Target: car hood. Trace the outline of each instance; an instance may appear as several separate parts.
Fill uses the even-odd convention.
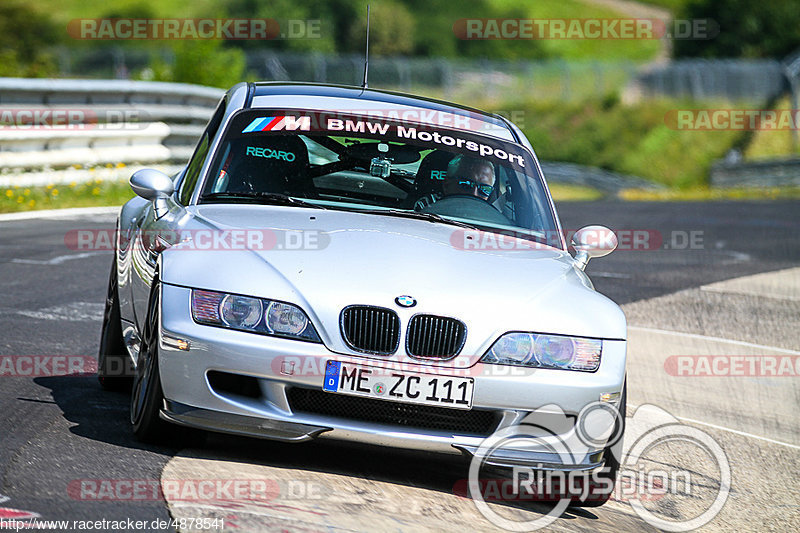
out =
[[[452,225],[390,216],[290,207],[235,205],[207,205],[196,208],[196,218],[205,226],[220,230],[240,229],[264,232],[266,245],[235,255],[210,252],[202,262],[209,269],[184,268],[180,278],[192,275],[203,278],[181,284],[282,300],[301,305],[317,325],[325,344],[346,351],[337,329],[342,308],[359,303],[395,309],[404,324],[415,313],[426,313],[459,318],[468,326],[468,340],[463,352],[483,353],[499,335],[509,331],[530,331],[602,338],[625,338],[625,320],[617,305],[595,291],[566,252],[543,246],[533,250],[521,240],[517,249],[499,249],[492,245],[492,234],[480,234]],[[409,295],[418,302],[411,308],[401,308],[394,300],[401,295]],[[468,234],[480,239],[476,250],[473,241],[464,240]]]

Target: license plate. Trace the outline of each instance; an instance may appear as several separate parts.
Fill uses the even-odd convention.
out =
[[[329,392],[409,403],[471,410],[474,384],[473,378],[468,378],[396,371],[329,360],[327,360],[323,390]]]

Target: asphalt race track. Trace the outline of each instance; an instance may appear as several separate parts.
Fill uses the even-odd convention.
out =
[[[705,432],[724,450],[731,472],[731,492],[722,510],[702,530],[793,530],[800,521],[800,417],[797,413],[800,379],[797,375],[688,377],[669,374],[664,360],[678,355],[789,355],[796,361],[800,350],[800,204],[796,202],[635,203],[597,202],[559,204],[564,229],[599,223],[617,230],[640,231],[639,249],[621,249],[605,258],[593,260],[587,269],[598,290],[623,305],[629,320],[629,434],[661,417]],[[144,446],[134,440],[127,425],[128,397],[102,391],[94,376],[14,377],[0,374],[0,518],[11,516],[10,509],[34,513],[45,520],[143,520],[212,517],[224,518],[227,531],[283,530],[294,531],[499,531],[477,511],[470,500],[453,495],[455,485],[466,477],[466,462],[327,442],[287,445],[213,434],[203,447],[182,449]],[[71,229],[113,229],[115,214],[0,221],[0,356],[96,356],[111,252],[79,252],[66,248],[63,236]],[[230,501],[221,502],[167,501],[160,497],[86,499],[73,490],[83,480],[137,480],[154,485],[165,479],[249,479],[261,476],[275,481],[282,491],[274,502]],[[692,471],[695,500],[686,507],[676,499],[651,498],[645,506],[663,518],[678,520],[719,488],[721,475],[697,449],[666,446],[648,459]],[[558,531],[630,531],[657,530],[620,497],[597,509],[570,509],[548,527]],[[547,512],[547,507],[495,505],[506,518],[532,520]],[[201,530],[183,523],[182,530]]]

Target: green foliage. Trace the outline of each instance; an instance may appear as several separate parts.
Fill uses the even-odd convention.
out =
[[[13,0],[0,3],[0,76],[43,77],[51,76],[57,72],[55,61],[46,49],[60,40],[60,35],[56,27],[49,18],[22,2]]]
[[[169,63],[158,57],[153,61],[154,80],[164,81],[192,83],[226,89],[243,80],[245,72],[245,58],[242,49],[225,47],[222,41],[216,40],[182,40],[175,43],[173,47],[174,61]]]
[[[755,2],[751,0],[691,0],[675,16],[679,19],[713,19],[720,25],[720,34],[712,40],[675,40],[674,51],[676,57],[731,57],[760,58],[767,57],[782,58],[800,47],[800,9],[796,0],[771,0],[764,2]]]
[[[392,0],[388,0],[370,7],[370,53],[377,55],[408,55],[413,51],[415,42],[415,21],[413,16],[403,4]],[[350,41],[356,43],[365,41],[367,18],[365,9],[359,15],[350,28]]]
[[[230,0],[223,5],[224,13],[218,16],[233,18],[259,18],[277,20],[282,32],[288,31],[288,20],[301,21],[319,21],[319,33],[312,37],[288,38],[277,38],[266,42],[253,40],[235,41],[229,44],[245,49],[266,48],[274,50],[301,51],[312,51],[332,53],[337,51],[340,43],[337,39],[341,31],[348,31],[352,22],[356,17],[355,6],[342,0],[333,0],[326,2],[319,0],[311,0],[300,2],[293,0],[275,0],[267,3],[259,0]]]
[[[642,3],[665,8],[675,13],[682,10],[689,0],[645,0],[639,3]]]
[[[617,59],[648,60],[655,56],[660,46],[656,40],[639,41],[630,39],[586,40],[561,39],[545,40],[507,39],[461,40],[454,34],[453,26],[459,19],[482,18],[611,18],[620,16],[619,12],[587,0],[537,0],[533,3],[514,0],[392,0],[295,0],[198,0],[188,3],[178,0],[84,0],[66,3],[61,0],[39,0],[38,5],[62,25],[75,18],[119,17],[132,18],[167,17],[193,18],[202,17],[264,18],[277,20],[283,32],[287,29],[287,21],[318,21],[320,25],[319,35],[312,38],[278,38],[267,41],[244,40],[227,42],[228,47],[293,51],[312,51],[326,53],[362,54],[364,49],[364,22],[366,6],[369,1],[372,11],[372,49],[377,54],[399,53],[403,55],[503,59],[509,60],[547,58],[581,59],[588,58],[608,60]],[[115,45],[147,47],[163,46],[164,42],[103,42],[102,46]],[[88,43],[71,41],[70,46],[82,47]],[[94,46],[100,46],[98,42],[88,42]]]
[[[692,107],[688,102],[668,101],[645,102],[633,105],[623,105],[610,96],[602,99],[575,104],[560,102],[527,102],[520,105],[511,103],[501,106],[506,110],[513,109],[523,113],[522,128],[532,143],[539,157],[545,160],[563,161],[599,167],[624,174],[634,175],[673,187],[688,187],[706,183],[712,162],[724,156],[742,133],[731,131],[681,131],[670,129],[663,119],[669,110]]]

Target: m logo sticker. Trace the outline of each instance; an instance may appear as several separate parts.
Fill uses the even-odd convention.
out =
[[[311,117],[279,116],[273,117],[265,117],[254,119],[241,133],[259,132],[263,131],[294,130],[298,130],[309,131],[311,124]]]

